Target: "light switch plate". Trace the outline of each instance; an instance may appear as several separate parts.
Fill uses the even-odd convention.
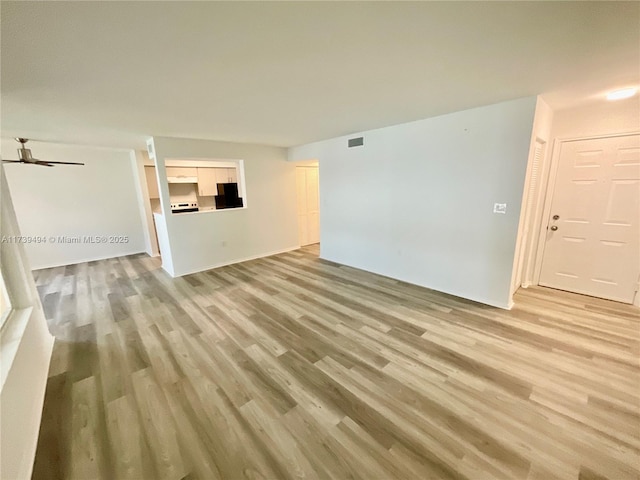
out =
[[[505,203],[494,203],[493,213],[498,214],[506,214],[507,204]]]

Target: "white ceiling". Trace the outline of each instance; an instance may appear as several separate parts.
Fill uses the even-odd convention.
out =
[[[25,136],[42,140],[111,146],[142,147],[148,135],[190,137],[289,146],[540,93],[558,110],[598,99],[608,89],[640,83],[640,2],[319,2],[1,2],[1,109],[3,136]]]

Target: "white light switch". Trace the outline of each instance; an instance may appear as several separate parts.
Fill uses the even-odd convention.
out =
[[[494,203],[493,213],[498,214],[506,214],[507,204],[505,203]]]

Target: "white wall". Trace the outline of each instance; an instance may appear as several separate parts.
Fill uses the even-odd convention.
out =
[[[53,338],[48,331],[44,314],[39,310],[32,313],[21,336],[19,346],[1,393],[0,400],[2,411],[0,427],[0,479],[30,479],[36,450],[48,372],[53,344]]]
[[[20,229],[23,235],[52,237],[81,235],[100,236],[128,236],[128,242],[124,243],[77,244],[47,243],[26,245],[27,254],[34,269],[71,264],[141,252],[146,249],[142,218],[139,207],[138,184],[135,171],[136,165],[129,151],[36,142],[28,142],[34,156],[45,160],[85,162],[85,166],[64,166],[46,167],[16,164],[5,164],[6,175],[11,191]],[[3,158],[17,159],[17,143],[10,139],[2,139],[1,148]]]
[[[0,244],[0,266],[14,310],[3,327],[0,339],[0,364],[2,376],[0,402],[1,407],[0,424],[0,479],[30,479],[36,449],[50,359],[53,346],[53,338],[48,331],[46,322],[23,245],[5,242]],[[15,214],[4,177],[0,169],[0,202],[1,206],[0,235],[19,235]]]
[[[571,109],[556,111],[554,115],[552,130],[552,137],[561,139],[585,137],[606,134],[633,132],[640,131],[640,96],[637,95],[629,99],[614,101],[603,100],[589,105]]]
[[[166,230],[167,241],[160,241],[161,254],[165,270],[177,276],[298,248],[295,165],[288,163],[285,149],[276,147],[176,138],[154,137],[153,141],[156,159],[157,175],[166,179],[165,161],[169,160],[186,159],[227,159],[244,160],[247,208],[221,210],[195,214],[155,215],[156,221],[165,225],[158,227],[158,232]],[[165,182],[160,182],[161,203],[165,212],[170,212],[168,187]]]
[[[326,259],[503,308],[510,308],[510,286],[523,185],[533,123],[536,97],[529,97],[516,100],[292,148],[288,158],[293,161],[317,158],[320,163],[321,256]],[[347,138],[364,135],[364,147],[347,148]],[[508,203],[508,212],[504,215],[491,213],[494,203]]]

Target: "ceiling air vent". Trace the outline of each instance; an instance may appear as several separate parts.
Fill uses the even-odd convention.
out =
[[[358,138],[353,138],[348,140],[348,147],[350,148],[364,145],[364,141],[363,137],[356,137]]]

